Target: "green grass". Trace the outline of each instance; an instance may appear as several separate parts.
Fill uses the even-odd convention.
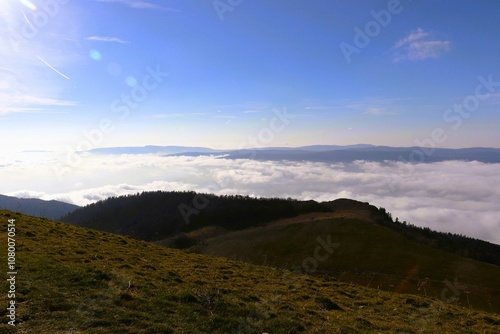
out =
[[[7,325],[5,307],[0,307],[0,333],[84,333],[88,334],[131,333],[358,333],[497,333],[500,318],[496,315],[468,309],[425,297],[391,293],[318,277],[293,274],[286,270],[237,262],[222,258],[183,252],[128,238],[0,210],[0,257],[6,259],[6,227],[8,218],[16,218],[18,279],[16,283],[17,317],[17,329]],[[8,283],[2,279],[0,286],[4,306],[7,302]]]
[[[441,299],[445,289],[444,296],[447,301],[454,300],[464,306],[500,313],[500,267],[458,256],[410,241],[388,228],[358,219],[336,218],[311,220],[309,216],[302,221],[296,218],[294,223],[272,225],[251,229],[228,233],[206,240],[203,247],[198,247],[197,252],[245,261],[251,263],[290,269],[293,265],[300,266],[305,258],[312,257],[315,248],[319,245],[317,238],[325,239],[330,236],[332,243],[338,243],[339,247],[326,259],[318,262],[318,268],[311,274],[332,276],[339,280],[385,290],[426,295]],[[459,285],[459,294],[455,295],[448,285]]]

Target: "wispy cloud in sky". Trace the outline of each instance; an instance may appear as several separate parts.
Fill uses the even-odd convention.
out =
[[[388,115],[393,115],[394,113],[388,111],[384,108],[374,107],[369,107],[362,113],[375,116]]]
[[[419,28],[402,39],[396,42],[392,49],[392,55],[395,62],[406,60],[415,61],[429,59],[429,58],[436,59],[440,57],[451,50],[451,41],[432,39],[432,36],[421,28]]]
[[[0,116],[5,115],[10,113],[27,112],[35,112],[40,113],[45,109],[50,107],[73,106],[77,104],[72,101],[68,101],[49,98],[40,97],[27,94],[7,94],[0,91]]]
[[[400,48],[417,40],[423,39],[429,35],[430,34],[424,31],[420,28],[415,31],[409,34],[409,35],[402,39],[397,42],[394,46],[396,48]]]
[[[19,75],[11,74],[10,71],[0,69],[0,74],[4,75],[0,82],[0,116],[2,116],[13,113],[21,113],[34,112],[38,113],[53,110],[57,107],[63,107],[74,106],[78,104],[77,102],[59,98],[55,96],[50,96],[55,94],[51,94],[41,86],[31,82],[26,83],[19,79]],[[29,72],[26,68],[18,73]]]
[[[265,112],[265,110],[257,110],[254,109],[250,110],[246,110],[242,112],[245,114],[260,113]]]
[[[365,115],[377,116],[392,115],[396,115],[401,113],[405,111],[411,105],[415,98],[369,98],[365,99],[361,99],[357,101],[351,101],[345,105],[344,109],[349,109],[358,111]]]
[[[117,37],[99,36],[90,36],[84,39],[91,41],[106,42],[118,43],[123,44],[127,44],[131,42]]]
[[[143,115],[143,118],[166,119],[175,118],[188,118],[204,116],[213,116],[217,114],[214,112],[192,112],[190,113],[159,113],[147,115]]]
[[[81,133],[99,128],[99,120],[111,118],[116,126],[97,146],[172,145],[205,146],[231,148],[268,130],[273,108],[286,108],[297,118],[273,137],[273,146],[299,146],[313,144],[355,144],[363,142],[381,145],[413,145],[414,138],[426,136],[433,128],[447,126],[442,116],[451,121],[466,114],[445,114],[446,110],[475,92],[479,77],[490,78],[491,83],[481,89],[480,112],[462,119],[464,126],[446,142],[446,147],[498,146],[498,98],[500,74],[494,55],[500,53],[500,43],[481,43],[495,40],[500,22],[495,15],[494,4],[476,6],[465,0],[451,7],[443,3],[432,3],[434,12],[449,15],[429,15],[423,24],[422,17],[428,13],[429,2],[412,2],[412,9],[404,12],[405,20],[394,20],[376,36],[365,14],[377,9],[370,3],[359,4],[348,0],[300,2],[291,10],[287,1],[278,1],[275,7],[261,1],[245,1],[245,5],[234,6],[238,1],[222,1],[234,10],[225,11],[226,20],[222,22],[211,1],[154,0],[95,0],[79,1],[29,1],[38,7],[25,6],[20,0],[3,0],[0,7],[0,85],[2,114],[3,134],[7,139],[23,128],[23,139],[11,144],[19,149],[43,149],[78,145],[83,139]],[[337,45],[348,41],[356,50],[356,62],[348,66]],[[156,86],[148,69],[168,71],[169,77]],[[65,117],[37,117],[38,112],[66,112]],[[39,136],[39,122],[43,122],[50,136]],[[130,116],[115,122],[122,114],[117,110],[130,110]],[[409,96],[420,98],[406,101],[391,99]],[[350,20],[331,20],[332,13]],[[352,30],[355,21],[363,31]],[[265,17],[247,14],[267,12]],[[347,133],[346,128],[357,128],[356,132]],[[67,101],[77,101],[76,106],[69,106]],[[466,29],[462,23],[471,21]]]
[[[75,24],[71,14],[62,15],[65,6],[50,7],[50,15],[43,11],[45,7],[32,7],[31,2],[4,1],[0,7],[0,30],[5,32],[0,40],[0,117],[10,114],[33,113],[61,113],[61,108],[78,105],[70,96],[62,96],[65,89],[71,86],[70,77],[66,74],[68,67],[77,56],[69,52],[71,41],[75,40],[74,29]],[[36,20],[42,17],[48,21]]]
[[[179,12],[179,10],[155,4],[147,1],[139,0],[95,0],[99,2],[116,3],[121,4],[127,6],[131,8],[140,9],[162,10],[166,11]]]

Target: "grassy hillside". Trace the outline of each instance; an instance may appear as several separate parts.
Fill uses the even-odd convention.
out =
[[[500,313],[500,267],[447,253],[431,247],[410,241],[398,233],[386,227],[378,225],[364,219],[364,211],[359,217],[355,211],[354,212],[311,214],[281,221],[262,227],[227,233],[204,240],[201,246],[194,248],[197,252],[241,260],[255,264],[261,264],[305,272],[315,275],[327,275],[346,282],[351,282],[378,289],[419,294],[459,303],[464,306],[496,312]],[[313,250],[320,245],[319,238],[324,242],[330,239],[335,246],[332,255],[322,261],[325,251],[321,250],[316,260],[303,261],[309,257],[313,257]],[[457,293],[447,286],[458,286]],[[193,238],[198,236],[187,234]]]
[[[7,293],[2,293],[0,333],[86,333],[91,334],[110,333],[369,333],[497,333],[500,325],[500,317],[429,298],[384,292],[317,277],[293,274],[288,271],[238,262],[166,248],[134,239],[0,210],[0,241],[7,240],[7,219],[16,219],[17,267],[18,273],[16,282],[17,328],[6,325]],[[0,291],[8,292],[9,288],[7,281],[1,280]],[[0,257],[6,259],[6,244],[2,241]]]

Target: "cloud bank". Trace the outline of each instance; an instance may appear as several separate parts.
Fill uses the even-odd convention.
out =
[[[462,234],[500,244],[500,171],[499,164],[457,161],[412,165],[401,162],[387,162],[383,163],[360,161],[347,164],[278,161],[230,160],[211,156],[199,157],[163,157],[155,155],[96,156],[90,155],[83,158],[82,163],[59,180],[51,168],[54,163],[54,159],[6,162],[0,163],[0,169],[7,195],[61,200],[81,205],[91,203],[108,197],[157,190],[190,190],[220,194],[238,194],[254,196],[308,199],[327,201],[345,197],[368,202],[378,207],[385,207],[393,216],[418,226],[427,226],[436,230]],[[23,178],[14,176],[19,174],[19,170],[28,171],[31,167],[33,172],[24,174]]]

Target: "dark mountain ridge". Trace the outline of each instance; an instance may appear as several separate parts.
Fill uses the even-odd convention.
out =
[[[171,237],[181,232],[190,231],[212,225],[220,226],[229,230],[236,230],[261,225],[272,220],[286,217],[290,217],[309,212],[316,212],[329,211],[327,207],[313,201],[299,201],[290,199],[266,198],[254,198],[236,195],[220,196],[209,194],[198,194],[194,192],[144,192],[140,194],[109,198],[76,210],[70,214],[62,217],[62,221],[81,226],[93,228],[109,232],[133,236],[148,241],[153,241]]]
[[[398,218],[394,219],[384,208],[377,208],[367,203],[346,199],[340,199],[330,202],[300,201],[292,199],[268,198],[255,198],[237,195],[225,196],[218,196],[211,194],[200,194],[193,192],[166,192],[158,191],[111,198],[80,208],[61,218],[65,222],[80,226],[136,237],[147,241],[172,240],[171,245],[184,248],[203,241],[186,238],[185,233],[202,230],[208,227],[216,227],[228,231],[242,230],[253,227],[262,226],[279,219],[290,218],[309,213],[334,212],[339,214],[357,212],[366,221],[390,228],[410,240],[455,254],[494,264],[500,266],[500,246],[485,241],[451,233],[437,232],[425,227],[418,227],[404,221],[400,222]]]
[[[3,209],[18,212],[29,215],[56,220],[80,207],[76,205],[54,200],[48,201],[32,198],[20,198],[2,195],[0,195],[0,209]]]
[[[252,149],[221,152],[218,154],[223,154],[225,159],[251,159],[265,161],[281,161],[279,160],[298,161],[325,162],[329,163],[333,162],[348,163],[359,160],[381,162],[391,161],[417,163],[430,163],[455,160],[466,161],[477,161],[485,163],[500,163],[500,149],[484,148],[460,149],[433,149],[417,147],[402,148],[382,147],[368,147],[366,148],[358,148],[342,149],[319,151],[310,151],[302,149],[290,150],[271,149],[265,150],[252,150]],[[189,152],[191,156],[206,155],[210,155],[206,153]],[[180,153],[169,156],[180,156],[184,154]]]
[[[220,152],[220,150],[215,150],[210,148],[200,147],[171,146],[164,146],[146,145],[148,146],[116,147],[98,148],[89,150],[88,152],[96,154],[173,154],[193,152],[206,153],[213,153]]]

